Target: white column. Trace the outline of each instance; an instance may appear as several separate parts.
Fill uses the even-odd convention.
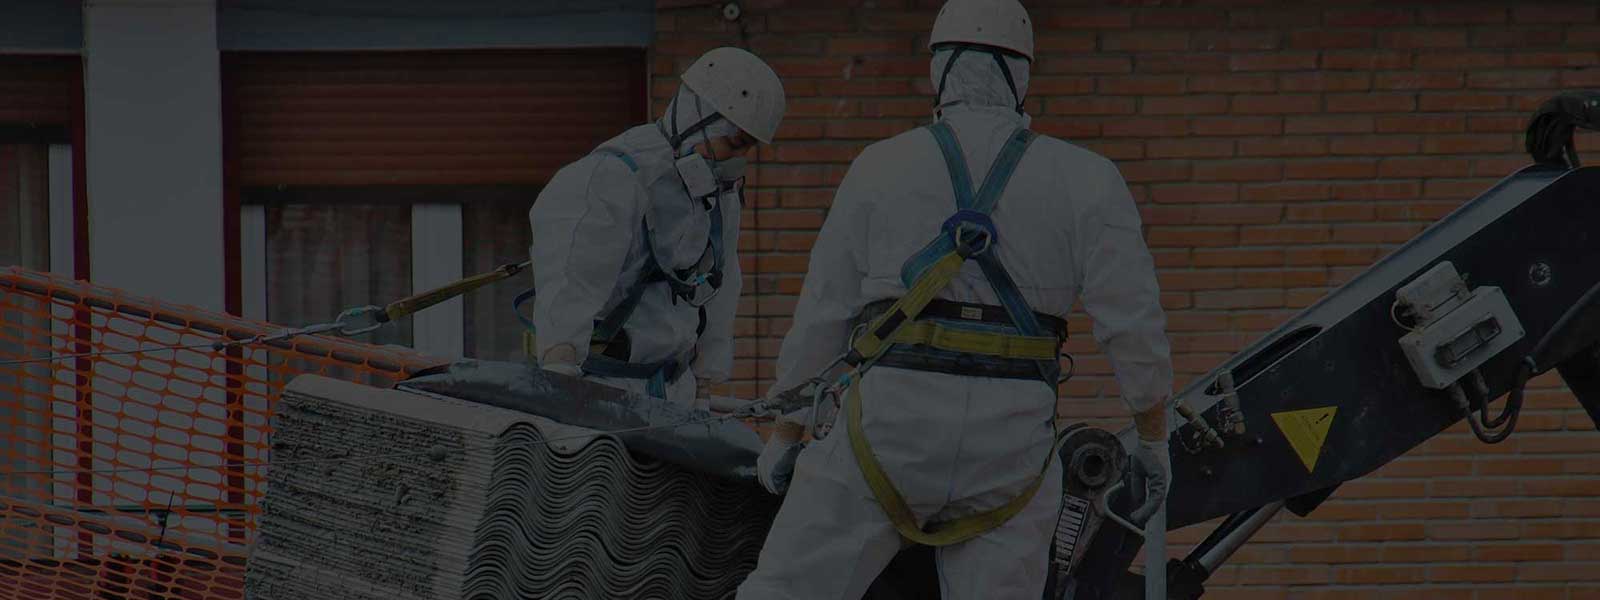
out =
[[[85,83],[91,276],[95,282],[162,299],[218,311],[224,310],[223,215],[220,86],[214,0],[87,0],[84,7]]]
[[[413,266],[412,288],[414,292],[425,291],[463,278],[463,223],[461,205],[451,203],[418,203],[412,208],[413,226],[412,230]],[[464,355],[464,301],[458,296],[413,315],[413,347],[426,354],[443,359],[457,359]]]

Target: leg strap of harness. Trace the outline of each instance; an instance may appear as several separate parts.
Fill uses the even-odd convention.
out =
[[[928,524],[926,528],[919,526],[915,515],[893,484],[872,449],[862,429],[860,383],[856,382],[847,392],[845,403],[849,441],[859,469],[878,503],[900,535],[910,542],[931,546],[946,546],[968,541],[998,527],[1021,512],[1033,499],[1065,439],[1064,435],[1057,436],[1040,471],[1019,494],[1003,505],[988,511],[951,520]]]

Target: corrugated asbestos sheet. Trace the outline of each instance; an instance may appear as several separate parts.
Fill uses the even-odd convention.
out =
[[[376,389],[308,375],[290,383],[279,409],[273,441],[271,469],[260,529],[247,574],[247,594],[257,600],[470,598],[612,599],[727,598],[752,568],[780,500],[753,485],[717,479],[628,453],[613,437],[566,438],[593,433],[518,412],[420,393]]]
[[[81,84],[81,59],[77,56],[0,56],[0,126],[66,126],[72,122],[75,99]]]
[[[646,64],[641,49],[507,51],[228,53],[223,57],[224,94],[239,183],[246,186],[543,184],[560,167],[586,154],[597,144],[646,119]]]

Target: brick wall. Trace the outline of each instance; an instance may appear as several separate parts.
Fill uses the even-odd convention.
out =
[[[1038,26],[1038,49],[1028,106],[1037,130],[1084,145],[1115,160],[1134,190],[1158,264],[1180,383],[1199,375],[1527,161],[1520,133],[1533,106],[1557,90],[1600,86],[1600,18],[1593,3],[1336,3],[1200,0],[1194,8],[1028,5]],[[1499,446],[1483,446],[1458,427],[1370,476],[1346,485],[1311,518],[1279,517],[1212,580],[1218,598],[1307,599],[1410,597],[1447,598],[1600,598],[1600,435],[1550,377],[1537,382],[1515,437]],[[803,276],[808,251],[846,166],[864,145],[928,121],[930,114],[926,38],[938,0],[883,0],[876,2],[746,0],[742,22],[729,25],[709,3],[661,0],[653,61],[655,109],[660,112],[680,70],[705,48],[742,44],[768,59],[784,78],[791,106],[777,145],[763,149],[745,220],[746,296],[740,326],[740,395],[763,389]],[[1062,417],[1120,428],[1125,418],[1107,363],[1083,334],[1071,344],[1080,369],[1060,406]],[[1206,527],[1175,532],[1175,548],[1198,541]],[[1080,315],[1073,331],[1089,328]]]

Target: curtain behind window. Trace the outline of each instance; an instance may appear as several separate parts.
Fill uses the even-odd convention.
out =
[[[474,191],[469,200],[463,203],[463,273],[468,275],[486,272],[504,264],[528,261],[531,235],[528,213],[538,192],[537,188],[517,187]],[[524,361],[521,340],[523,327],[511,309],[515,296],[533,285],[532,271],[525,271],[517,276],[465,296],[465,336],[466,356],[485,360]],[[523,306],[525,315],[531,316],[532,301]]]
[[[0,266],[18,266],[43,271],[49,270],[49,241],[48,146],[41,144],[0,144]],[[48,463],[46,434],[50,409],[45,403],[52,367],[45,362],[0,368],[0,428],[8,432],[0,437],[0,471],[27,470]],[[36,298],[0,292],[0,360],[40,359],[50,357],[50,323],[38,314],[44,308]],[[50,492],[35,479],[0,477],[0,495],[47,500]],[[37,538],[26,540],[14,539],[9,542],[38,548],[48,544],[48,532],[39,532]],[[0,548],[0,555],[12,558],[10,550]],[[7,393],[5,389],[22,389],[26,394]]]
[[[273,203],[266,207],[267,232],[267,320],[279,325],[294,327],[331,321],[346,308],[369,305],[383,305],[411,294],[412,268],[412,241],[410,205],[330,203]],[[357,339],[379,344],[409,345],[412,340],[411,319],[401,319]]]

